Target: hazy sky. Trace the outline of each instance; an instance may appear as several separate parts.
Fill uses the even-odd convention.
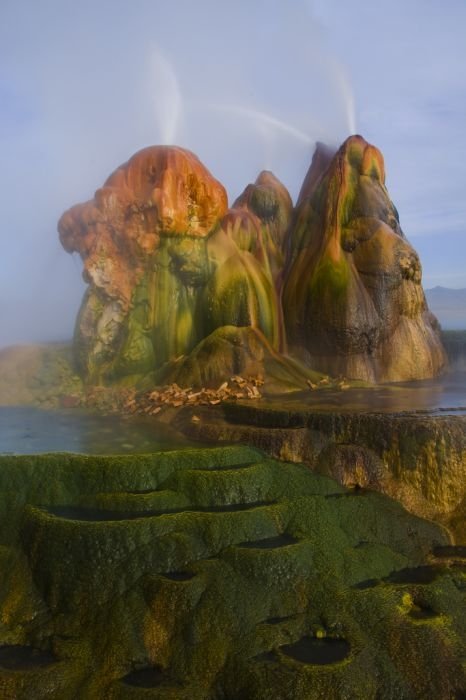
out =
[[[90,198],[112,170],[143,146],[172,141],[193,150],[228,189],[231,202],[264,166],[275,171],[295,196],[310,161],[315,139],[339,143],[354,129],[380,148],[385,155],[388,189],[400,213],[402,227],[422,258],[425,286],[466,287],[466,0],[393,0],[389,3],[370,0],[196,0],[79,0],[0,0],[0,140],[2,167],[0,174],[1,237],[0,280],[0,344],[70,337],[83,290],[80,260],[65,253],[59,245],[55,224],[63,211],[73,204]]]

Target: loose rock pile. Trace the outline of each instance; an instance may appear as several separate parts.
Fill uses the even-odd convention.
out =
[[[158,415],[165,407],[200,406],[217,405],[227,400],[248,399],[253,400],[260,399],[262,395],[259,389],[265,381],[260,377],[251,377],[245,378],[235,374],[230,380],[225,382],[216,389],[206,388],[194,391],[192,387],[182,388],[175,383],[157,390],[150,391],[138,396],[134,395],[125,403],[124,408],[126,412],[150,415]]]

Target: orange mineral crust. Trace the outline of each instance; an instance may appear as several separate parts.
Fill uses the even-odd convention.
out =
[[[372,382],[400,381],[434,377],[446,363],[437,322],[428,309],[421,283],[422,273],[419,258],[401,230],[398,214],[386,188],[383,155],[360,136],[350,136],[337,151],[318,143],[295,207],[285,186],[269,171],[261,172],[228,209],[226,191],[192,152],[178,147],[154,146],[138,152],[110,176],[91,201],[71,208],[59,219],[60,240],[67,251],[81,254],[88,288],[76,323],[74,343],[76,367],[90,381],[118,381],[151,375],[153,381],[178,363],[209,355],[209,366],[226,369],[215,373],[215,382],[236,373],[248,354],[246,339],[262,335],[275,353],[286,354],[306,367],[302,380],[308,370]],[[194,385],[204,372],[197,364],[190,383]]]
[[[128,162],[116,169],[101,188],[97,190],[93,200],[73,207],[62,215],[58,225],[61,243],[68,252],[79,252],[84,262],[84,275],[86,280],[105,290],[108,296],[119,299],[123,306],[128,305],[135,285],[145,265],[159,245],[160,237],[181,235],[202,238],[207,236],[227,210],[227,195],[225,189],[210,173],[194,154],[182,148],[167,146],[153,146],[139,151]]]

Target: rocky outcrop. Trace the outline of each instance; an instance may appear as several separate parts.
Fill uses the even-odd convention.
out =
[[[113,380],[130,375],[144,375],[189,352],[202,340],[219,327],[230,325],[259,328],[276,348],[280,342],[278,303],[272,271],[277,265],[275,258],[286,223],[283,187],[271,176],[264,174],[255,187],[249,211],[246,195],[239,207],[228,213],[226,191],[191,152],[176,147],[153,147],[141,151],[113,173],[91,202],[74,207],[63,215],[59,223],[60,238],[67,252],[78,251],[84,262],[84,276],[89,285],[76,325],[75,340],[76,357],[81,373],[91,381]]]
[[[89,286],[77,320],[74,345],[77,367],[87,382],[133,382],[139,378],[166,373],[164,366],[182,358],[187,359],[198,346],[218,348],[211,336],[223,328],[234,326],[240,336],[257,330],[275,352],[289,352],[313,370],[374,382],[425,378],[438,374],[445,360],[436,322],[428,311],[421,285],[421,270],[418,257],[401,232],[397,214],[384,185],[384,170],[382,154],[359,137],[350,137],[336,154],[319,144],[294,211],[287,189],[269,172],[263,171],[228,210],[225,190],[192,153],[178,147],[151,147],[139,152],[112,174],[91,202],[72,207],[59,221],[60,238],[67,251],[80,253],[84,263],[84,276]],[[306,372],[290,388],[304,385]],[[226,363],[223,379],[227,379],[231,362]]]
[[[419,379],[436,375],[445,363],[438,325],[428,310],[421,284],[421,267],[418,256],[403,234],[396,209],[389,197],[385,184],[384,162],[381,153],[359,136],[349,137],[335,155],[319,144],[299,196],[293,224],[287,242],[288,256],[283,297],[283,305],[289,344],[307,354],[309,364],[322,371],[375,382]]]
[[[62,216],[58,225],[62,244],[68,252],[78,252],[84,261],[84,278],[93,286],[117,302],[125,312],[131,304],[133,292],[146,266],[160,246],[160,237],[191,237],[195,239],[206,238],[227,210],[227,195],[222,185],[214,179],[194,154],[181,148],[151,147],[139,152],[112,174],[90,202],[75,206]]]
[[[236,375],[258,378],[263,382],[267,377],[267,392],[282,393],[300,389],[308,389],[308,382],[317,382],[321,376],[308,368],[302,363],[275,351],[265,337],[259,330],[251,328],[240,328],[233,326],[223,326],[211,334],[197,345],[188,356],[166,364],[155,376],[157,384],[176,384],[186,387],[208,387],[217,388],[225,379]]]
[[[267,269],[275,283],[281,278],[283,272],[285,235],[288,230],[291,221],[293,210],[292,199],[284,186],[270,171],[262,171],[254,184],[249,184],[233,205],[233,216],[229,223],[233,230],[232,234],[240,248],[252,252]],[[246,212],[248,219],[255,223],[248,226],[249,231],[246,235],[242,230],[241,221]]]

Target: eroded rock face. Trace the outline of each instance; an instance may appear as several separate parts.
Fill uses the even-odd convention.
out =
[[[59,222],[60,239],[67,252],[78,252],[83,258],[86,278],[97,288],[105,291],[109,297],[115,298],[125,310],[129,306],[134,288],[147,262],[160,246],[160,237],[187,235],[197,239],[207,236],[227,210],[227,195],[222,185],[214,179],[194,154],[181,148],[155,146],[140,151],[113,173],[91,201],[74,207],[65,213]]]
[[[270,222],[263,226],[261,218],[245,204],[228,213],[226,191],[191,152],[176,147],[152,147],[139,152],[113,173],[91,202],[72,207],[59,221],[60,240],[68,252],[79,252],[84,262],[84,275],[89,285],[76,325],[75,342],[76,356],[81,373],[91,380],[114,379],[122,376],[147,374],[179,356],[186,355],[202,340],[219,327],[230,325],[259,328],[276,348],[280,341],[278,302],[272,271],[278,264],[268,262],[280,245],[291,207],[278,181],[265,175],[257,201],[267,200],[259,213]],[[264,244],[258,243],[263,231]]]
[[[444,366],[445,358],[434,317],[428,311],[421,285],[421,269],[418,256],[406,240],[384,184],[384,165],[380,152],[360,137],[350,137],[336,154],[319,144],[294,211],[288,190],[269,172],[263,171],[228,210],[226,191],[191,152],[175,147],[152,147],[140,151],[111,175],[92,201],[73,207],[59,219],[60,238],[67,252],[79,252],[84,262],[84,276],[89,285],[76,325],[75,352],[79,373],[91,383],[147,376],[182,357],[189,358],[199,345],[218,348],[218,330],[234,326],[245,339],[251,329],[262,335],[273,352],[290,352],[313,370],[371,381],[394,381],[432,377]],[[236,343],[236,352],[245,355],[234,361],[239,367],[248,365],[248,343]],[[193,385],[205,372],[193,371]],[[295,386],[301,386],[308,376],[304,372]],[[230,360],[225,364],[225,379],[230,372]]]
[[[389,197],[385,184],[384,162],[381,153],[359,136],[349,137],[335,155],[319,144],[301,191],[287,244],[288,256],[283,301],[288,338],[291,345],[309,352],[309,362],[320,371],[371,381],[395,381],[433,377],[446,362],[437,322],[428,310],[421,284],[421,266],[418,256],[403,234],[396,209]]]
[[[287,190],[281,182],[270,171],[262,171],[254,184],[249,184],[233,205],[233,210],[241,221],[241,214],[254,222],[255,235],[243,236],[233,226],[233,236],[241,248],[253,253],[267,267],[275,282],[279,279],[283,273],[284,259],[284,240],[292,218],[293,206],[291,198]]]

